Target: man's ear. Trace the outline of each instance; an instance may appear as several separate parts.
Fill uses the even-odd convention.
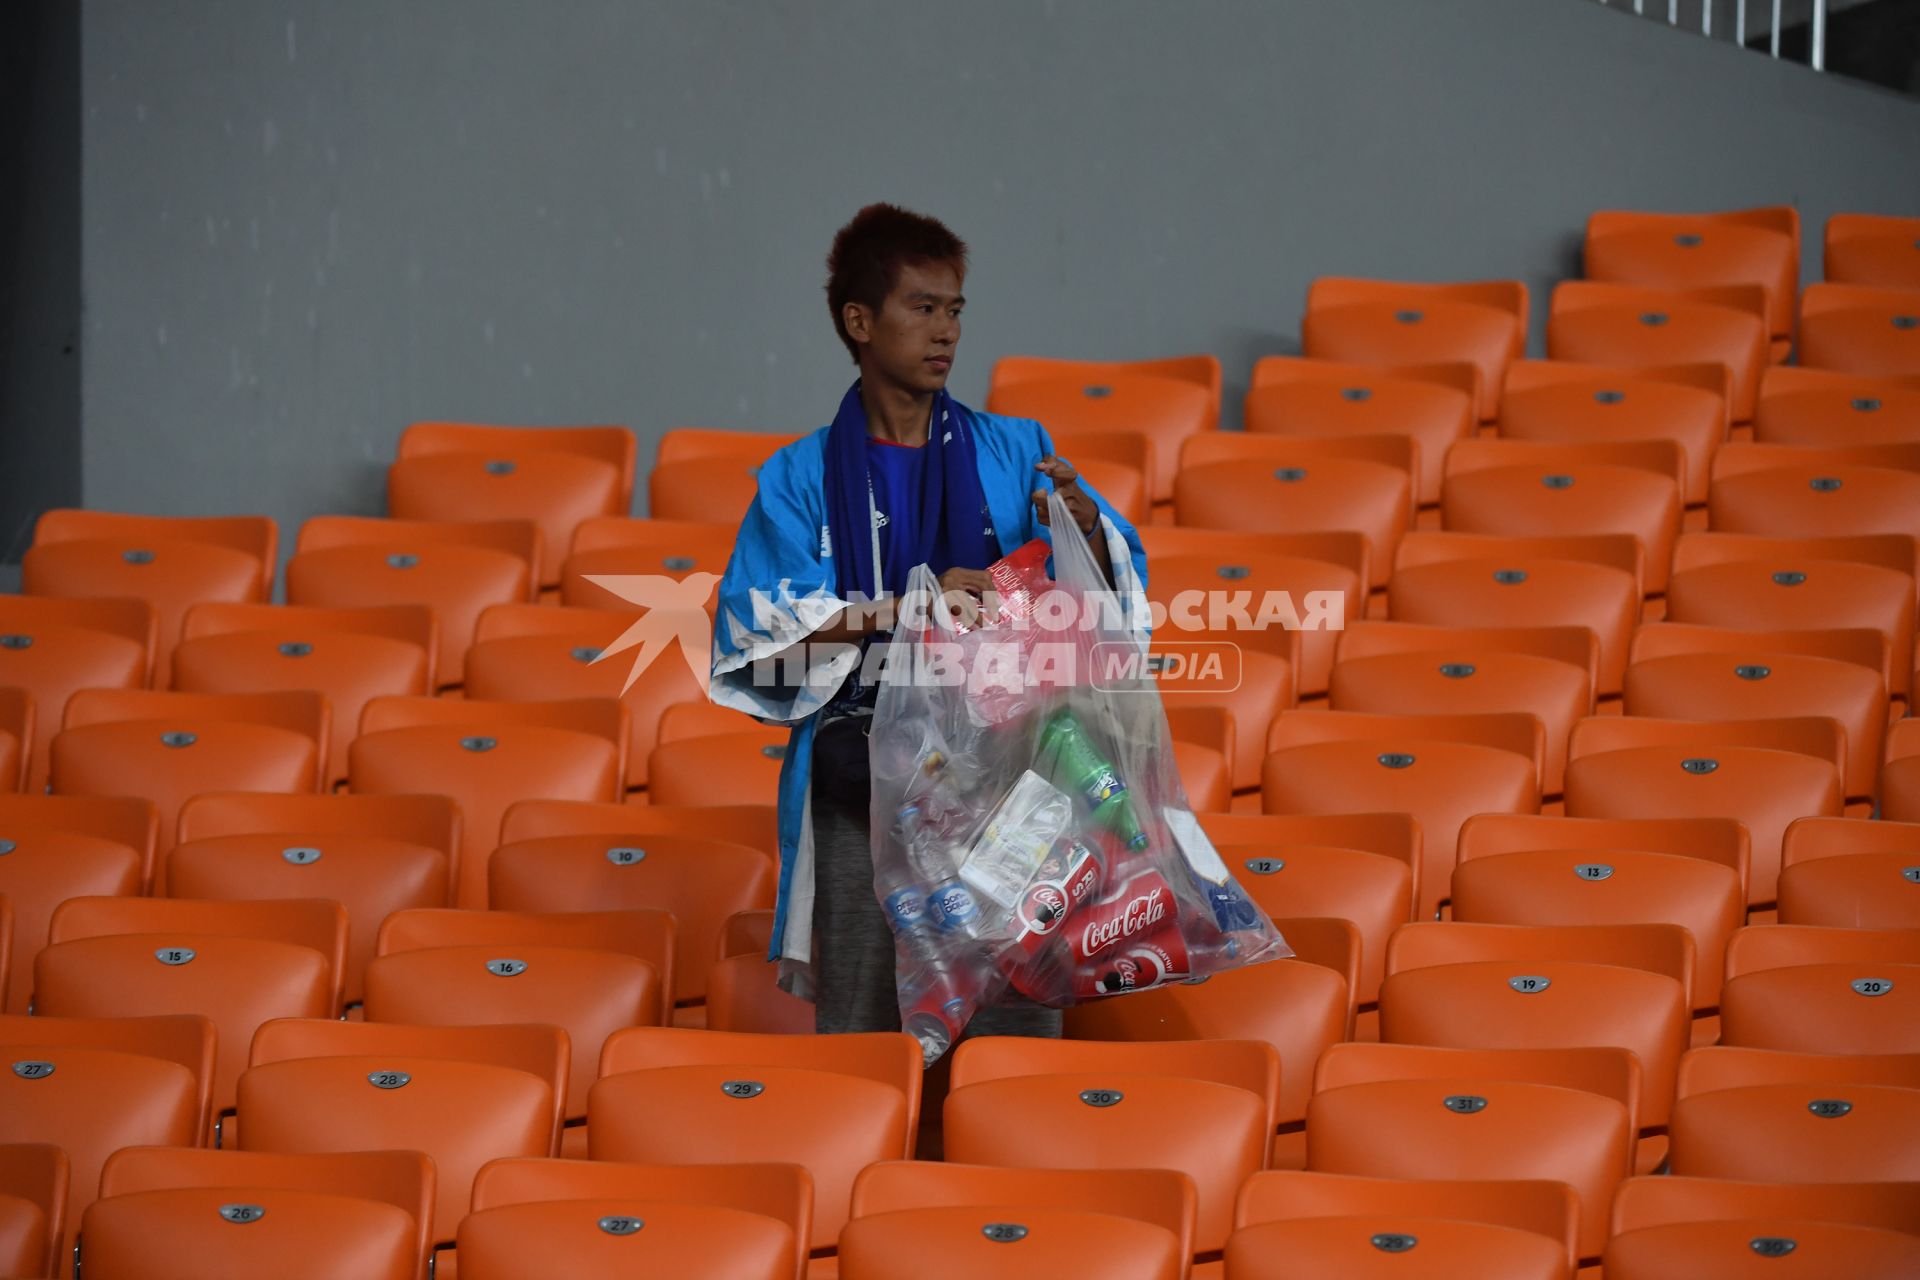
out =
[[[860,302],[849,301],[843,306],[842,315],[843,324],[850,338],[857,343],[864,344],[872,340],[872,326],[876,317],[873,309]]]

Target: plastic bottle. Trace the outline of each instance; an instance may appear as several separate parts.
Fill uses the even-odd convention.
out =
[[[1080,797],[1087,804],[1093,821],[1114,831],[1129,850],[1145,849],[1149,839],[1134,810],[1130,795],[1117,767],[1100,752],[1072,710],[1063,708],[1048,719],[1040,734],[1036,756],[1042,770],[1057,785]]]

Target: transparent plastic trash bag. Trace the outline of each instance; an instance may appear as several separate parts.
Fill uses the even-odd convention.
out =
[[[1204,978],[1225,969],[1293,954],[1265,915],[1240,889],[1195,820],[1176,769],[1164,709],[1144,661],[1146,637],[1126,625],[1120,603],[1083,539],[1066,535],[1053,547],[1036,540],[991,567],[999,611],[990,617],[959,620],[943,605],[930,569],[915,568],[902,601],[870,728],[872,845],[876,890],[893,932],[901,1025],[920,1041],[929,1065],[943,1055],[980,1007],[1014,998],[1060,1007]],[[1051,527],[1072,530],[1071,516],[1055,495]]]

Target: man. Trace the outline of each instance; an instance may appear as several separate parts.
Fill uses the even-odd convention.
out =
[[[772,957],[781,962],[783,987],[814,1001],[819,1032],[899,1030],[892,936],[875,891],[870,842],[867,740],[876,690],[859,679],[863,650],[891,629],[892,603],[914,566],[927,563],[950,598],[983,598],[991,562],[1049,531],[1047,496],[1057,489],[1122,598],[1144,593],[1145,557],[1136,531],[1062,461],[1039,423],[973,412],[945,392],[960,336],[967,248],[944,224],[893,205],[865,207],[837,234],[828,261],[828,301],[837,333],[860,370],[832,424],[780,450],[765,465],[720,590],[710,694],[715,701],[793,727],[779,788],[780,881]],[[1058,1012],[1029,1006],[982,1010],[968,1029],[974,1033],[1059,1035]],[[796,682],[776,683],[767,677],[769,666],[805,672]]]

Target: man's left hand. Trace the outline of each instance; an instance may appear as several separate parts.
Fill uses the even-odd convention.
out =
[[[1080,487],[1078,474],[1068,462],[1053,455],[1049,455],[1036,463],[1035,470],[1049,477],[1074,518],[1083,535],[1091,535],[1099,520],[1099,512],[1095,503]],[[1048,494],[1043,490],[1035,490],[1032,495],[1038,520],[1043,525],[1050,525]]]

